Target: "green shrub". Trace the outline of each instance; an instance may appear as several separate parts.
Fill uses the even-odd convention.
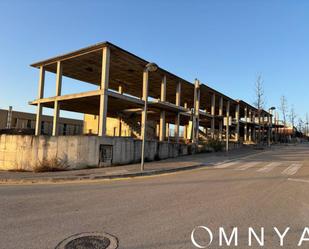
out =
[[[69,166],[67,162],[56,157],[49,159],[43,159],[43,160],[38,162],[36,166],[34,167],[33,171],[37,173],[42,172],[48,172],[63,171],[67,170]]]
[[[210,139],[209,141],[208,139],[207,145],[216,152],[221,151],[223,150],[224,146],[224,144],[220,141],[217,139]]]

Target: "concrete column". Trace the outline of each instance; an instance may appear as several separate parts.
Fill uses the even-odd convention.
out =
[[[265,114],[263,114],[261,115],[262,119],[262,134],[261,138],[262,142],[261,140],[262,143],[264,141],[265,133]]]
[[[230,102],[228,99],[226,106],[226,122],[227,120],[226,125],[226,151],[229,151],[229,129],[230,115],[229,117],[230,113]]]
[[[57,136],[58,134],[59,118],[60,104],[57,99],[54,103],[54,110],[53,123],[52,136]],[[57,63],[57,67],[56,84],[56,96],[60,96],[61,95],[62,79],[62,65],[60,61],[58,61]]]
[[[159,137],[160,129],[160,123],[156,123],[156,137],[160,138]]]
[[[185,125],[184,128],[183,136],[185,140],[188,138],[187,127],[189,126]]]
[[[177,83],[176,92],[176,102],[175,100],[176,106],[180,106],[181,104],[181,82],[179,82]]]
[[[122,120],[121,116],[118,115],[118,136],[121,136],[122,134]],[[118,88],[118,92],[121,94],[123,94],[123,89],[122,85],[119,85]]]
[[[101,87],[100,87],[102,92],[100,96],[100,100],[99,121],[99,131],[97,135],[102,136],[106,135],[106,123],[107,117],[108,101],[108,97],[107,93],[109,86],[109,78],[110,58],[110,50],[108,47],[104,47],[102,53],[102,64],[101,83]]]
[[[220,117],[219,124],[219,140],[222,141],[223,124],[223,119],[221,118]],[[219,116],[223,116],[223,98],[221,95],[219,103]]]
[[[122,85],[119,85],[118,88],[118,92],[121,94],[123,94],[123,89]]]
[[[215,134],[215,97],[216,97],[214,93],[213,92],[211,99],[211,113],[212,117],[211,122],[211,138],[213,138],[214,140]]]
[[[146,102],[145,103],[142,113],[141,124],[141,139],[145,140],[144,139],[144,135],[146,136],[145,138],[146,140],[147,134],[144,133],[147,123],[147,110],[148,92],[148,85],[149,75],[147,71],[144,71],[143,74],[143,85],[142,100]]]
[[[41,66],[40,69],[39,81],[38,88],[38,99],[39,99],[43,98],[44,92],[45,74],[45,70],[43,66]],[[35,135],[41,135],[41,125],[42,111],[42,107],[41,103],[38,103],[37,108],[36,116],[35,131]]]
[[[256,115],[254,111],[253,114],[253,126],[252,135],[252,139],[255,143],[256,141],[256,125],[255,127],[256,121]]]
[[[160,128],[159,137],[159,141],[164,141],[166,136],[166,125],[165,118],[166,114],[164,110],[161,110],[160,115]],[[161,92],[160,101],[164,102],[165,100],[166,102],[166,76],[164,75],[161,82]]]
[[[180,119],[180,115],[179,111],[176,115],[175,122],[175,132],[174,130],[175,134],[174,133],[176,142],[179,142],[179,131]],[[176,90],[176,102],[175,100],[176,106],[180,106],[181,100],[181,82],[178,82]]]
[[[188,139],[188,125],[186,125],[188,124],[184,125],[184,134],[183,135],[185,140]],[[188,108],[186,101],[184,104],[184,108],[188,109],[186,108]]]
[[[192,137],[193,143],[198,143],[199,131],[199,118],[200,100],[200,84],[199,80],[196,79],[195,81],[194,98],[194,105],[193,122],[193,127],[192,131],[193,131]]]
[[[251,125],[252,121],[252,112],[250,108],[249,110],[249,121],[250,123],[248,133],[248,138],[251,143],[252,139],[252,128],[251,130],[252,123]]]
[[[244,117],[245,121],[244,130],[244,142],[247,142],[248,138],[248,133],[247,135],[248,126],[247,124],[248,120],[247,113],[248,109],[247,111],[247,106],[245,106],[244,111]]]
[[[169,141],[170,129],[169,123],[166,123],[166,136],[168,139]]]
[[[235,115],[236,123],[236,127],[235,138],[236,142],[239,142],[239,136],[240,124],[239,120],[240,116],[239,117],[240,106],[238,103],[236,106]]]

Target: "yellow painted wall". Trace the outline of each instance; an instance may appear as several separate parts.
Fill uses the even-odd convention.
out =
[[[83,133],[86,134],[98,134],[98,116],[94,115],[86,114],[84,116],[84,129]],[[116,118],[107,117],[107,123],[106,134],[109,136],[119,136],[119,120]],[[121,123],[121,136],[131,136],[131,132],[130,128],[126,123],[122,122]]]

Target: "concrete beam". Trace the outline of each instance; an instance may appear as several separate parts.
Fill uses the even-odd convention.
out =
[[[104,91],[100,89],[101,90],[96,90],[79,93],[63,95],[61,96],[55,96],[46,98],[38,99],[30,102],[28,103],[32,105],[36,105],[39,103],[48,103],[56,101],[64,101],[74,99],[89,97],[94,96],[101,96],[104,92]],[[141,99],[129,96],[116,92],[109,90],[105,90],[106,94],[109,96],[126,101],[140,105],[144,105],[144,103]]]
[[[100,97],[99,121],[99,131],[97,135],[102,136],[106,135],[106,124],[107,116],[108,100],[108,96],[109,78],[110,58],[110,50],[108,47],[104,47],[102,51],[102,64],[101,81],[101,85],[100,89],[102,90]]]

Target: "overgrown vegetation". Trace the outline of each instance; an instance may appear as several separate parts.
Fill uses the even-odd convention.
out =
[[[28,172],[30,171],[25,169],[19,168],[15,168],[17,169],[10,169],[7,171],[12,172]]]
[[[209,141],[208,139],[207,145],[212,149],[213,149],[214,152],[218,152],[223,150],[224,146],[224,144],[220,141],[217,139],[210,139]]]
[[[43,159],[43,160],[38,162],[36,166],[34,167],[33,171],[37,173],[42,172],[50,172],[63,171],[67,170],[69,166],[67,162],[59,158],[55,157],[54,158],[48,159]]]

